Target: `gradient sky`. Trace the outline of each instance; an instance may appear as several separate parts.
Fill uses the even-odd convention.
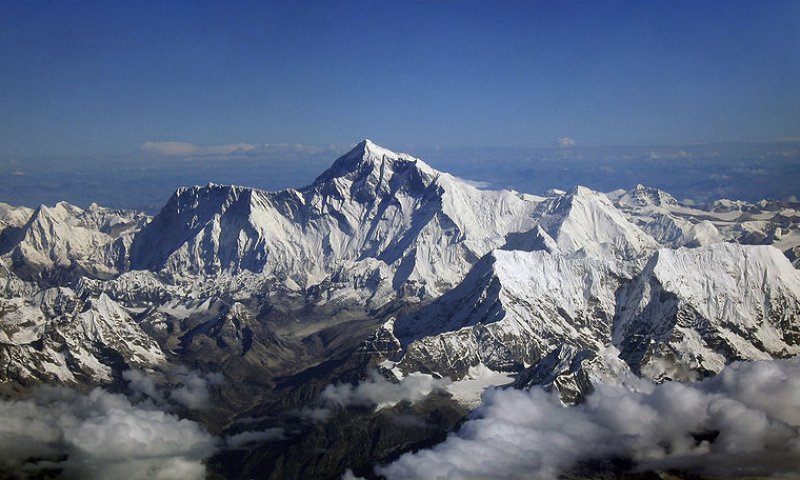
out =
[[[538,1],[280,2],[134,2],[0,1],[0,157],[123,154],[139,150],[145,142],[181,141],[202,145],[255,143],[351,144],[366,136],[386,145],[465,146],[551,146],[558,137],[571,137],[580,145],[639,145],[775,139],[800,136],[800,1]]]

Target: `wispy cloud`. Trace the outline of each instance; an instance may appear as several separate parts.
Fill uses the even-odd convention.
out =
[[[321,146],[298,144],[266,144],[236,143],[217,145],[197,145],[193,143],[176,141],[147,141],[141,145],[140,152],[148,156],[156,157],[221,159],[230,158],[266,158],[289,159],[299,157],[308,157],[322,155],[330,156],[344,153],[352,145],[331,145]]]
[[[141,150],[148,154],[175,157],[198,156],[226,156],[245,155],[260,148],[260,146],[247,143],[241,143],[207,146],[199,146],[191,143],[174,141],[156,142],[147,141],[142,145]]]

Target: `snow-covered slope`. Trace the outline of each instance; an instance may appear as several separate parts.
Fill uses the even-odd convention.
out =
[[[543,202],[536,211],[538,227],[533,233],[531,249],[542,249],[567,255],[589,256],[596,258],[618,258],[629,260],[644,257],[658,247],[655,241],[626,219],[621,212],[617,210],[605,195],[582,186],[578,186],[565,194]],[[519,241],[508,247],[524,248],[524,243]]]
[[[140,228],[146,219],[145,215],[130,211],[105,209],[94,204],[85,210],[61,201],[53,207],[41,206],[32,212],[25,224],[15,228],[13,233],[4,236],[2,247],[6,257],[10,258],[12,267],[17,274],[27,279],[53,281],[58,275],[85,276],[92,278],[111,278],[125,268],[126,251],[134,233]]]
[[[0,202],[0,229],[3,229],[7,227],[20,227],[26,223],[33,213],[32,209],[25,207],[17,207]]]
[[[633,190],[612,192],[608,194],[616,206],[626,217],[663,246],[673,248],[684,246],[693,247],[708,245],[724,241],[746,244],[774,245],[793,261],[796,257],[793,253],[800,245],[800,211],[795,203],[762,200],[756,204],[741,201],[719,200],[707,206],[685,205],[677,201],[670,194],[654,188],[637,185]]]
[[[414,315],[400,318],[393,322],[393,333],[403,349],[400,367],[407,370],[428,369],[444,375],[459,377],[470,367],[482,363],[495,370],[514,370],[534,363],[564,342],[582,348],[600,348],[610,341],[611,323],[614,313],[614,293],[624,273],[616,262],[590,258],[570,258],[542,251],[531,252],[496,250],[480,261],[460,285]]]
[[[125,309],[105,295],[83,301],[70,288],[54,287],[42,291],[29,298],[0,299],[0,363],[4,366],[0,372],[0,380],[76,382],[88,383],[111,380],[114,372],[126,368],[155,366],[165,362],[165,357],[157,343],[136,324]]]
[[[505,191],[496,192],[479,190],[408,155],[393,153],[366,140],[338,160],[311,185],[302,189],[270,193],[248,188],[213,185],[179,190],[156,217],[136,236],[131,251],[131,268],[164,271],[174,275],[209,274],[249,270],[288,279],[304,288],[318,284],[343,266],[353,269],[365,268],[360,263],[369,259],[376,260],[389,268],[382,270],[374,263],[367,267],[396,291],[404,290],[427,297],[438,295],[461,280],[471,264],[490,250],[502,244],[507,234],[532,228],[531,214],[537,203],[535,198]]]
[[[694,249],[659,250],[638,277],[620,290],[614,329],[614,344],[620,348],[622,357],[639,373],[651,378],[683,378],[720,371],[724,365],[734,360],[751,360],[800,354],[800,274],[778,250],[770,246],[746,246],[727,243],[718,244]]]

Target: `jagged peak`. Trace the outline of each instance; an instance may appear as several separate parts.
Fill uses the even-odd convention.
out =
[[[176,202],[181,205],[188,203],[196,203],[201,201],[201,199],[217,199],[214,203],[222,202],[226,203],[237,200],[243,196],[255,193],[267,193],[256,188],[238,185],[220,184],[209,182],[208,184],[177,188],[170,201],[165,206],[166,209],[172,203]]]

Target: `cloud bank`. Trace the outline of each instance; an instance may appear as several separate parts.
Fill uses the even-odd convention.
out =
[[[109,393],[98,387],[86,395],[61,387],[41,387],[35,391],[35,396],[28,400],[0,402],[0,471],[11,472],[17,478],[41,478],[45,473],[59,472],[63,478],[88,479],[122,478],[131,479],[205,479],[205,467],[201,461],[217,449],[217,441],[197,423],[141,404],[134,405],[127,397]]]
[[[435,478],[520,478],[555,479],[561,473],[578,467],[588,461],[617,458],[631,459],[638,471],[673,469],[719,477],[770,476],[774,478],[796,478],[800,464],[800,358],[785,360],[732,364],[714,379],[691,384],[671,383],[655,385],[643,392],[632,392],[620,386],[600,385],[585,403],[572,407],[564,407],[557,397],[540,389],[489,391],[473,417],[443,443],[431,449],[403,455],[395,462],[376,470],[390,479]]]

